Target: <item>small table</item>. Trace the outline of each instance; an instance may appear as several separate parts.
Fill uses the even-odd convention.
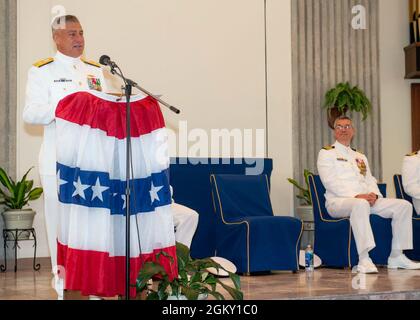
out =
[[[15,264],[14,271],[17,272],[17,249],[21,247],[19,247],[19,241],[33,241],[34,243],[33,248],[34,246],[34,251],[33,268],[35,271],[39,271],[41,267],[40,264],[36,264],[36,255],[37,241],[34,227],[29,229],[3,229],[4,250],[5,264],[0,266],[0,271],[4,273],[7,269],[7,254],[8,242],[14,242],[15,260]],[[29,237],[27,239],[24,237],[22,238],[21,236],[29,233]]]

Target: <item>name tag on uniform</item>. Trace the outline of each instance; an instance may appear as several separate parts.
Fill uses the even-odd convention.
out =
[[[98,78],[97,78],[94,76],[89,75],[87,79],[88,85],[90,90],[95,90],[101,92],[102,92],[102,87],[101,80]]]
[[[54,83],[66,83],[71,82],[74,80],[70,79],[61,78],[61,79],[54,80]]]
[[[346,162],[348,162],[348,160],[344,158],[337,158],[337,161]]]

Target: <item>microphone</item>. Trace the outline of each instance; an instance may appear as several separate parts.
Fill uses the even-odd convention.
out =
[[[104,65],[105,66],[111,66],[109,67],[113,68],[117,67],[117,65],[116,63],[112,61],[110,57],[106,55],[102,55],[99,60],[100,64]]]

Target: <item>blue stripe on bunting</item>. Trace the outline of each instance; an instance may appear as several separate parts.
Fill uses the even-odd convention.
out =
[[[110,209],[112,215],[125,215],[126,208],[125,203],[125,193],[126,181],[114,180],[110,180],[109,173],[100,172],[84,171],[78,168],[73,168],[57,163],[57,181],[59,192],[59,202],[66,204],[73,204],[91,208],[103,208]],[[165,206],[171,204],[171,194],[169,184],[169,169],[143,179],[137,179],[131,180],[131,196],[130,200],[131,208],[131,215],[154,212],[155,208]]]

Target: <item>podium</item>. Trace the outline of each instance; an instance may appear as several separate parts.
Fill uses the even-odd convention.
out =
[[[126,260],[126,210],[130,207],[130,252],[130,284],[135,285],[137,276],[144,263],[148,261],[159,261],[171,278],[177,276],[175,240],[171,209],[171,195],[169,183],[169,157],[160,151],[167,149],[167,140],[165,140],[165,123],[159,105],[153,97],[133,96],[131,100],[131,137],[132,172],[129,183],[130,201],[127,201],[126,161],[127,155],[126,103],[125,98],[92,91],[74,93],[61,100],[56,110],[57,180],[59,200],[58,255],[58,265],[63,266],[65,271],[65,289],[71,291],[80,291],[83,296],[91,295],[106,297],[125,296]],[[130,296],[135,296],[135,286],[130,290]],[[157,254],[164,252],[158,259]]]

